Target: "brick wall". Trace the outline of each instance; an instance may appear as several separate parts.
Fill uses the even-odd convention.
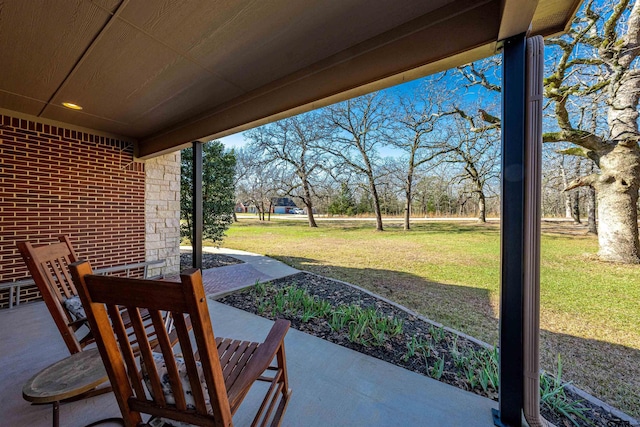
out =
[[[105,137],[12,117],[0,115],[0,283],[29,277],[16,246],[16,241],[27,240],[37,243],[54,241],[59,234],[69,234],[79,256],[88,259],[94,268],[145,261],[145,163],[134,161],[132,144]],[[0,291],[0,308],[7,305],[8,290]],[[37,296],[33,289],[23,288],[23,299]]]
[[[180,152],[175,152],[145,161],[146,175],[146,239],[147,243],[146,252],[147,260],[165,259],[164,268],[150,268],[149,272],[150,276],[162,274],[166,275],[179,272],[180,261],[179,256],[180,232],[179,228],[180,212]]]

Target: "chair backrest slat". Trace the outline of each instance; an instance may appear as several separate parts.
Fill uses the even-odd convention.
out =
[[[71,262],[67,256],[63,255],[54,258],[41,260],[41,265],[50,281],[50,286],[53,288],[57,288],[61,291],[65,298],[69,298],[77,295],[77,291],[68,272],[68,266]],[[66,245],[63,243],[62,243],[56,245],[61,246],[66,250]]]
[[[186,410],[185,392],[182,387],[177,365],[170,340],[166,332],[162,316],[159,311],[151,311],[150,313],[154,328],[156,331],[160,331],[157,336],[160,350],[161,350],[166,368],[170,387],[175,400],[175,404],[178,410]],[[188,352],[186,352],[185,357],[189,356]]]
[[[138,370],[133,349],[131,345],[120,345],[120,351],[126,366],[128,375],[136,396],[144,396],[145,393]],[[131,343],[130,331],[128,332],[123,319],[123,311],[117,305],[107,305],[107,310],[116,338],[119,343]]]
[[[173,313],[176,331],[183,354],[189,356],[184,358],[185,365],[188,375],[190,387],[191,388],[197,413],[207,413],[207,408],[205,403],[204,394],[199,379],[199,374],[197,368],[196,360],[199,360],[199,355],[196,349],[193,348],[189,335],[187,325],[183,316],[183,314]]]
[[[101,339],[95,341],[101,356],[117,401],[124,419],[126,413],[125,426],[130,427],[136,426],[142,423],[142,418],[139,412],[133,411],[129,404],[133,396],[133,392],[118,342],[124,340],[117,340],[107,310],[111,313],[111,317],[117,324],[121,318],[120,310],[116,304],[93,304],[88,311],[88,318],[91,328],[95,331],[110,330],[110,334],[101,334]],[[77,262],[70,265],[71,274],[76,284],[84,288],[85,292],[81,293],[80,297],[85,308],[91,304],[91,300],[87,295],[84,278],[87,274],[92,274],[92,270],[88,262]],[[128,342],[123,344],[125,348],[129,345]]]
[[[155,402],[161,406],[165,406],[166,403],[162,389],[161,379],[155,368],[155,362],[152,354],[152,350],[151,346],[146,339],[146,329],[137,308],[127,305],[126,308],[128,314],[136,337],[136,342],[138,346],[141,359],[141,363],[145,366],[152,387],[151,391]],[[128,341],[124,346],[129,346]],[[120,343],[121,348],[124,343]]]
[[[28,242],[24,242],[24,247],[35,266],[42,276],[41,278],[48,287],[49,291],[57,297],[61,302],[65,299],[77,295],[77,291],[68,272],[68,265],[76,260],[72,258],[72,253],[69,247],[64,242],[41,246],[35,246]]]

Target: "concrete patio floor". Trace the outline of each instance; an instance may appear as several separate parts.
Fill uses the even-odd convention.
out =
[[[493,426],[490,409],[497,405],[489,400],[295,330],[291,330],[285,339],[290,381],[293,394],[282,426],[472,426]],[[0,425],[12,426],[50,426],[52,422],[52,405],[31,405],[21,397],[22,385],[32,376],[48,365],[67,356],[67,351],[43,302],[23,304],[15,309],[0,311]],[[216,335],[260,341],[266,336],[272,321],[211,301],[209,306]],[[119,416],[119,411],[112,393],[62,405],[60,409],[60,425],[65,426],[81,426],[103,418]],[[249,425],[250,414],[242,408],[234,418],[235,426]],[[250,411],[252,405],[250,393],[245,408]]]

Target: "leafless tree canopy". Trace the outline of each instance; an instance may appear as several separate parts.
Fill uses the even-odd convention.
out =
[[[260,205],[277,196],[288,195],[300,201],[307,209],[310,226],[316,226],[312,211],[328,212],[348,186],[351,206],[347,211],[354,214],[375,214],[377,230],[383,230],[382,215],[404,215],[404,228],[409,230],[412,215],[476,215],[480,221],[485,221],[488,213],[497,214],[499,205],[498,168],[501,113],[497,107],[501,85],[500,55],[413,84],[413,89],[378,92],[330,106],[320,111],[279,122],[248,133],[253,162],[239,170],[238,185],[244,199]],[[638,192],[640,188],[640,156],[637,107],[640,94],[640,72],[637,67],[640,48],[640,5],[639,1],[626,0],[604,4],[588,1],[578,14],[569,34],[547,41],[545,119],[542,215],[571,217],[578,223],[586,212],[590,230],[596,232],[596,205],[598,222],[599,254],[603,260],[633,263],[640,262],[638,235]]]

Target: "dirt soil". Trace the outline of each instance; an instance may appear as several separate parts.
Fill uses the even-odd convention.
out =
[[[541,231],[545,233],[549,233],[573,236],[583,236],[588,234],[588,229],[586,220],[578,224],[571,221],[554,219],[543,219],[541,222]]]
[[[351,342],[346,332],[333,331],[326,320],[313,318],[306,322],[302,321],[300,315],[289,313],[280,316],[291,321],[292,327],[296,329],[427,376],[434,377],[448,384],[497,400],[498,391],[490,385],[483,387],[479,384],[471,385],[465,376],[465,372],[459,363],[459,356],[482,352],[489,353],[486,349],[473,341],[436,327],[412,314],[367,293],[338,281],[304,272],[270,282],[273,287],[269,292],[293,285],[302,288],[315,297],[327,301],[335,308],[341,305],[357,304],[364,308],[373,307],[383,315],[403,319],[403,332],[398,336],[388,339],[383,346],[363,345]],[[627,422],[622,420],[598,406],[582,400],[566,390],[569,399],[579,401],[585,407],[584,414],[589,421],[565,417],[550,411],[548,407],[541,405],[541,414],[557,426],[596,426],[600,427],[623,426],[632,426]],[[243,290],[218,300],[223,303],[271,319],[276,319],[269,311],[263,313],[253,290]],[[429,355],[419,354],[407,357],[408,344],[413,338],[429,343],[431,350]],[[441,374],[436,373],[434,366],[444,358],[444,368]]]

